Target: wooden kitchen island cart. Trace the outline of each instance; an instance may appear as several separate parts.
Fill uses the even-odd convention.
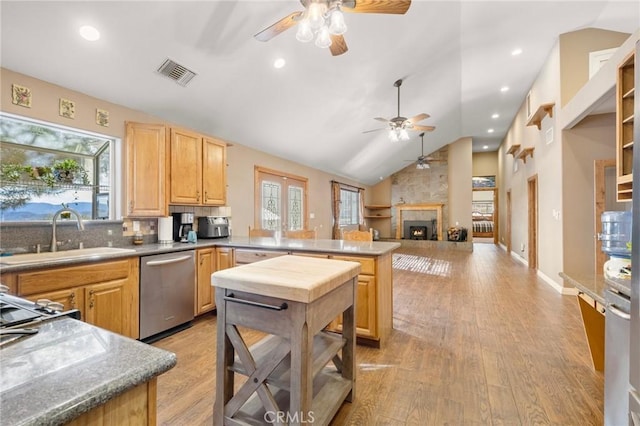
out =
[[[355,293],[361,265],[356,262],[287,255],[212,273],[212,285],[216,287],[217,323],[216,399],[214,409],[214,425],[266,424],[295,425],[303,424],[327,425],[345,400],[351,402],[355,395]],[[269,335],[249,349],[237,327],[246,327]],[[342,335],[322,330],[339,314],[343,315]],[[234,395],[234,378],[237,373],[247,379]]]

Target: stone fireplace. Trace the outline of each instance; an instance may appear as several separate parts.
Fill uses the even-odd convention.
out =
[[[395,207],[397,215],[396,239],[412,239],[409,233],[411,224],[407,225],[407,222],[414,222],[412,221],[407,221],[403,220],[403,213],[410,211],[431,211],[436,213],[435,227],[432,231],[435,237],[430,239],[443,240],[442,225],[442,211],[443,203],[434,203],[430,204],[397,204]],[[414,226],[428,226],[425,224],[414,224]],[[427,220],[427,224],[431,222]]]
[[[403,233],[402,239],[419,240],[437,240],[437,228],[436,219],[426,221],[422,220],[405,220],[403,226],[404,233]]]

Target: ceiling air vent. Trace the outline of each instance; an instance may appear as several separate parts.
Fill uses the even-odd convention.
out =
[[[182,86],[186,86],[196,74],[196,73],[179,64],[175,62],[168,58],[157,70],[157,72],[173,80]]]

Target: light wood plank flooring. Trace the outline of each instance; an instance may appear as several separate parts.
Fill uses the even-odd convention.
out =
[[[473,253],[452,251],[405,248],[398,251],[421,265],[420,272],[402,269],[394,269],[394,332],[382,350],[359,346],[355,355],[358,366],[356,402],[344,404],[333,421],[334,425],[587,425],[601,425],[603,421],[603,375],[592,369],[576,297],[562,296],[536,277],[535,273],[509,256],[498,247],[490,244],[475,244]],[[216,316],[208,315],[196,321],[194,327],[153,344],[178,354],[178,366],[158,378],[158,423],[162,425],[211,425],[214,390]],[[248,332],[244,337],[250,341],[259,340],[259,334]]]

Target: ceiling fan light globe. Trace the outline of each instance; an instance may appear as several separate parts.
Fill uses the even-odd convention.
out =
[[[318,32],[315,42],[315,45],[320,48],[327,48],[331,46],[332,42],[329,31],[328,27],[324,26],[322,26]]]
[[[341,35],[347,32],[347,27],[345,22],[343,13],[338,9],[336,9],[331,12],[330,19],[330,23],[329,30],[330,34],[335,35]]]
[[[409,140],[409,136],[407,131],[405,128],[401,128],[399,134],[399,139],[404,141]]]
[[[326,12],[326,5],[322,3],[313,2],[308,6],[307,13],[307,17],[311,29],[316,30],[320,29],[324,24],[325,20],[324,15]]]
[[[389,138],[392,142],[398,142],[399,140],[399,138],[397,132],[396,133],[395,129],[391,129],[388,134]]]
[[[307,19],[304,19],[299,22],[296,34],[296,39],[301,42],[310,42],[313,38],[314,34],[310,27],[309,23]]]

